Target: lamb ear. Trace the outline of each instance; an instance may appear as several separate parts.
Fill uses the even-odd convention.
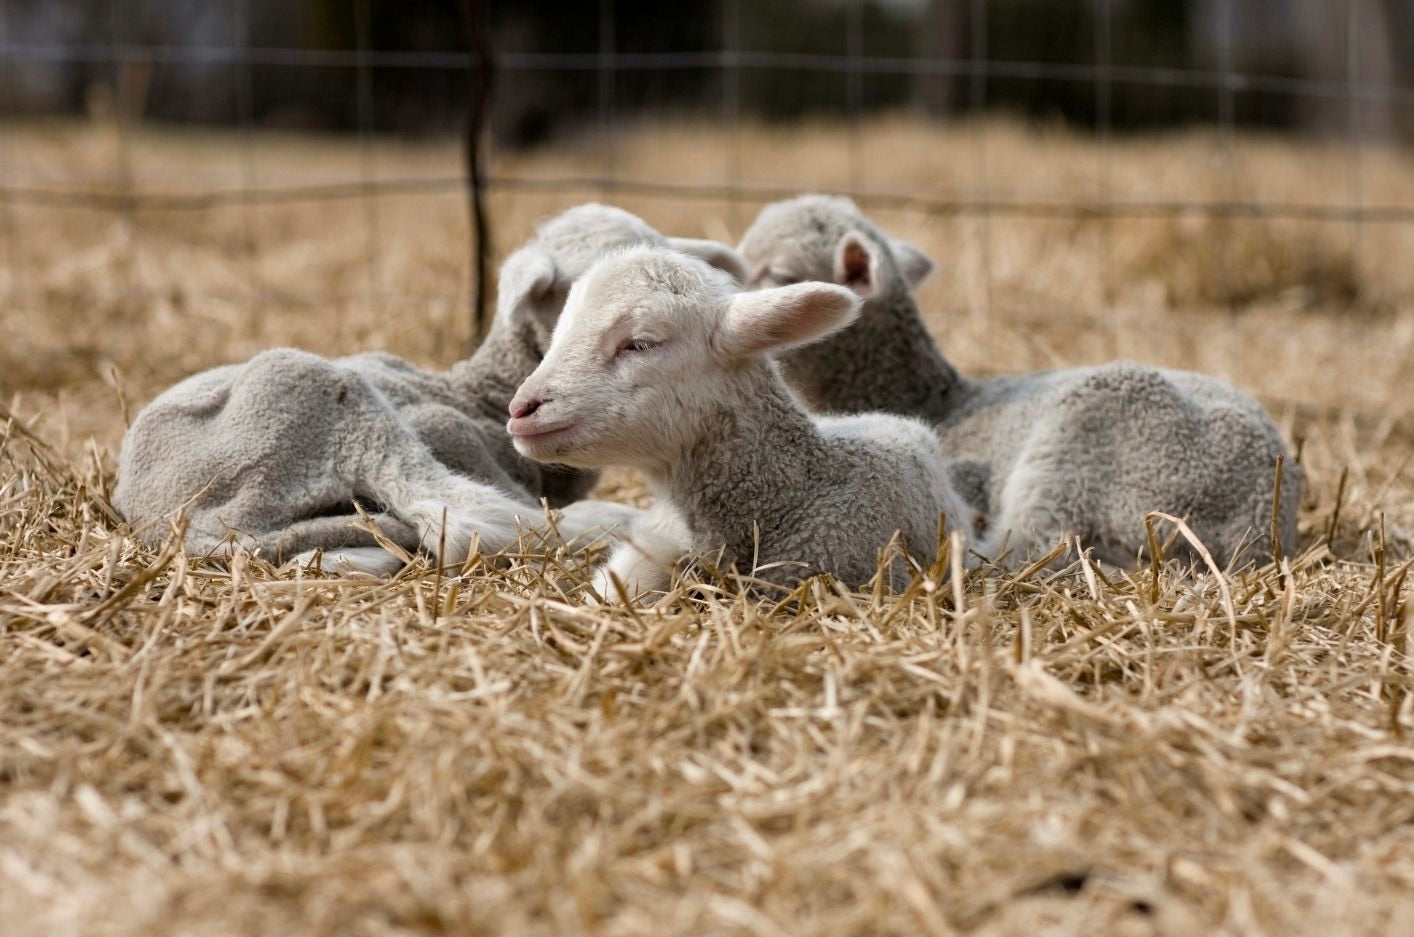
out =
[[[865,300],[878,294],[882,286],[880,282],[881,270],[878,253],[880,249],[868,238],[859,231],[850,231],[841,238],[836,248],[833,273],[835,282],[850,289]]]
[[[673,249],[694,256],[732,276],[738,285],[744,285],[747,277],[747,269],[744,261],[734,249],[722,243],[710,240],[700,239],[669,237],[668,242]]]
[[[729,358],[740,358],[786,350],[818,340],[849,325],[858,315],[860,299],[848,289],[820,282],[805,282],[782,287],[739,293],[731,299],[715,338],[718,349]]]
[[[898,265],[910,288],[915,290],[933,271],[936,265],[931,258],[918,248],[904,241],[893,239],[891,243],[891,250]]]
[[[522,314],[527,304],[543,298],[554,285],[558,271],[553,259],[541,248],[532,245],[520,248],[509,256],[502,265],[498,279],[497,320],[506,324],[513,324]]]

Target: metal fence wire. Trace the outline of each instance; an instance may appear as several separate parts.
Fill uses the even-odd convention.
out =
[[[952,0],[966,7],[971,46],[966,56],[868,55],[863,0],[846,0],[844,52],[799,52],[747,47],[743,42],[744,0],[720,0],[719,49],[663,52],[621,51],[615,47],[616,0],[599,0],[597,49],[577,52],[533,51],[495,47],[489,3],[465,0],[460,51],[426,51],[375,47],[369,0],[353,0],[353,46],[343,49],[276,47],[252,43],[248,0],[236,0],[230,37],[226,44],[170,44],[132,41],[122,28],[137,0],[111,0],[108,42],[38,42],[15,35],[0,2],[0,79],[30,66],[84,65],[111,76],[120,116],[126,113],[124,71],[155,66],[225,66],[239,76],[236,109],[246,168],[238,185],[183,192],[138,191],[132,184],[126,147],[118,146],[110,184],[71,188],[18,179],[9,170],[0,122],[0,204],[13,241],[10,206],[75,206],[118,213],[200,211],[227,204],[252,205],[353,199],[363,201],[373,256],[379,244],[378,195],[444,191],[467,191],[473,220],[473,290],[484,317],[490,264],[488,192],[551,189],[610,195],[615,192],[740,203],[792,196],[798,189],[749,181],[744,177],[739,139],[745,112],[743,75],[754,68],[843,79],[849,194],[864,208],[906,209],[931,215],[1061,219],[1192,216],[1306,220],[1348,225],[1357,245],[1363,224],[1414,224],[1414,205],[1366,204],[1362,196],[1362,108],[1414,106],[1414,86],[1366,77],[1360,17],[1367,0],[1328,0],[1344,16],[1344,78],[1312,77],[1238,69],[1233,58],[1235,10],[1243,0],[1209,0],[1216,5],[1218,64],[1215,68],[1115,63],[1115,0],[1091,0],[1094,60],[1077,64],[995,58],[987,54],[989,0]],[[859,130],[866,112],[864,82],[882,76],[957,80],[966,90],[966,106],[976,115],[987,111],[989,82],[1003,78],[1092,88],[1095,133],[1102,144],[1113,135],[1116,86],[1175,90],[1214,95],[1220,151],[1231,175],[1237,94],[1260,92],[1330,103],[1344,108],[1345,192],[1342,203],[1246,198],[1233,183],[1224,199],[1116,197],[1102,148],[1096,189],[1047,198],[1005,196],[988,182],[985,136],[975,135],[975,188],[953,195],[926,194],[864,184]],[[263,70],[292,67],[348,69],[354,73],[356,130],[364,152],[357,180],[293,181],[259,178],[252,167],[258,125],[252,111],[252,76]],[[721,86],[720,122],[727,132],[726,172],[716,181],[643,178],[624,172],[615,154],[624,121],[616,100],[617,77],[630,72],[716,72]],[[580,75],[597,89],[597,120],[605,149],[599,172],[531,177],[497,172],[488,157],[488,119],[500,88],[529,74]],[[375,135],[372,92],[375,76],[412,71],[461,74],[467,91],[465,172],[401,177],[377,173],[369,142]]]

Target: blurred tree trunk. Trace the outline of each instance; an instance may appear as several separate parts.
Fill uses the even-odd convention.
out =
[[[972,55],[970,36],[970,4],[965,0],[931,0],[921,18],[918,31],[916,53],[919,57],[931,59],[966,60]],[[965,75],[945,74],[921,74],[916,76],[913,96],[918,106],[931,116],[940,117],[956,116],[968,108],[968,83]]]

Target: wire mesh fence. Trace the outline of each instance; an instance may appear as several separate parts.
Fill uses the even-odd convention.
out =
[[[392,290],[379,271],[389,235],[379,220],[384,198],[470,191],[474,219],[468,293],[483,310],[494,214],[483,202],[485,193],[561,192],[574,197],[623,195],[747,205],[825,186],[851,194],[864,208],[979,218],[985,267],[990,218],[1089,220],[1191,217],[1287,220],[1346,226],[1358,251],[1364,225],[1414,225],[1414,204],[1372,200],[1364,183],[1364,141],[1414,109],[1414,84],[1398,68],[1370,69],[1370,37],[1397,25],[1396,4],[1341,0],[1300,4],[1325,32],[1318,68],[1259,68],[1237,56],[1249,10],[1236,0],[1186,3],[1189,33],[1207,35],[1207,58],[1145,57],[1134,43],[1125,0],[1083,0],[1073,5],[1090,33],[1063,53],[1011,59],[988,48],[997,37],[1025,28],[1026,5],[985,0],[903,5],[919,31],[936,29],[957,39],[878,51],[868,29],[876,4],[850,0],[837,4],[843,35],[831,34],[824,48],[775,48],[759,37],[792,30],[790,22],[772,22],[772,5],[720,0],[703,14],[711,28],[685,48],[623,48],[617,39],[625,4],[599,0],[593,31],[538,49],[497,26],[494,5],[466,2],[458,35],[431,43],[436,48],[391,48],[375,34],[373,0],[356,0],[345,9],[347,47],[263,45],[252,25],[252,0],[223,6],[225,19],[191,39],[153,38],[130,26],[152,10],[134,0],[115,0],[99,7],[78,6],[89,19],[106,17],[106,37],[50,38],[16,29],[16,14],[0,7],[0,76],[22,87],[36,73],[76,74],[107,92],[116,134],[110,165],[68,175],[19,159],[3,142],[7,121],[0,120],[0,204],[12,292],[23,289],[23,264],[16,258],[16,209],[81,209],[119,215],[208,212],[232,205],[246,213],[244,247],[254,269],[262,247],[254,213],[262,206],[357,201],[366,240],[370,297]],[[990,166],[986,114],[1009,105],[1028,88],[1062,89],[1075,126],[1099,144],[1092,177],[1084,184],[1049,191]],[[221,75],[225,111],[213,119],[238,131],[232,171],[149,174],[132,137],[155,86],[197,73]],[[1243,189],[1234,172],[1243,128],[1261,125],[1262,101],[1329,114],[1319,132],[1343,141],[1344,177],[1307,196],[1275,198]],[[828,181],[808,177],[764,178],[753,172],[741,143],[743,124],[763,111],[753,94],[774,81],[830,89],[824,112],[839,124],[838,149],[846,170]],[[1107,156],[1112,139],[1145,116],[1145,96],[1160,113],[1166,95],[1180,101],[1213,131],[1213,154],[1229,182],[1220,192],[1188,193],[1176,186],[1119,187]],[[311,72],[333,75],[359,149],[356,162],[325,173],[287,173],[261,159],[270,122],[263,109],[269,86]],[[895,185],[863,137],[888,88],[908,89],[892,98],[972,138],[970,184],[937,189]],[[511,89],[547,80],[575,86],[578,137],[594,136],[598,152],[573,171],[525,172],[504,159],[494,116]],[[435,76],[450,92],[442,107],[468,115],[465,137],[472,160],[445,160],[414,173],[379,165],[380,111],[408,75]],[[647,175],[628,166],[620,152],[627,129],[662,115],[642,103],[644,80],[657,87],[696,83],[705,88],[690,110],[716,127],[717,170],[676,176],[671,165]],[[943,106],[926,107],[930,88],[946,90]]]

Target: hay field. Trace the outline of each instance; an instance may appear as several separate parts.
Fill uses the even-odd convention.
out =
[[[876,212],[879,222],[940,261],[921,298],[950,357],[969,373],[990,374],[1124,357],[1221,374],[1262,397],[1298,448],[1309,477],[1299,553],[1283,568],[1225,576],[1163,568],[1110,578],[1084,563],[1062,573],[978,571],[945,583],[946,556],[902,596],[807,586],[790,606],[753,603],[712,580],[647,609],[585,609],[567,589],[592,556],[535,550],[442,572],[416,567],[391,582],[310,579],[244,560],[230,569],[132,543],[106,501],[126,414],[184,374],[282,343],[333,354],[384,347],[430,366],[451,363],[469,343],[466,217],[458,194],[432,191],[357,201],[119,212],[0,201],[0,934],[1158,934],[1397,933],[1414,917],[1414,730],[1406,578],[1414,545],[1414,227],[1191,217],[1100,222]],[[1200,131],[1109,143],[1000,121],[941,128],[883,117],[863,129],[861,184],[948,196],[984,184],[1002,199],[1255,197],[1344,205],[1347,158],[1339,146],[1239,135],[1228,154]],[[94,123],[0,127],[0,177],[31,188],[101,192],[120,183],[169,195],[268,184],[456,174],[454,144],[259,136],[248,161],[236,135],[129,129]],[[746,181],[828,189],[850,181],[841,129],[748,129],[739,146]],[[626,177],[720,177],[729,149],[711,129],[647,126],[618,139],[614,164]],[[614,199],[672,233],[736,239],[755,207],[636,196]],[[1369,205],[1414,205],[1414,154],[1372,143],[1362,153],[1359,198]],[[514,246],[535,219],[597,192],[500,193],[490,203],[500,250]],[[497,172],[535,177],[592,172],[601,150],[591,141],[498,161]],[[603,485],[609,497],[638,497],[636,480],[619,474]]]

